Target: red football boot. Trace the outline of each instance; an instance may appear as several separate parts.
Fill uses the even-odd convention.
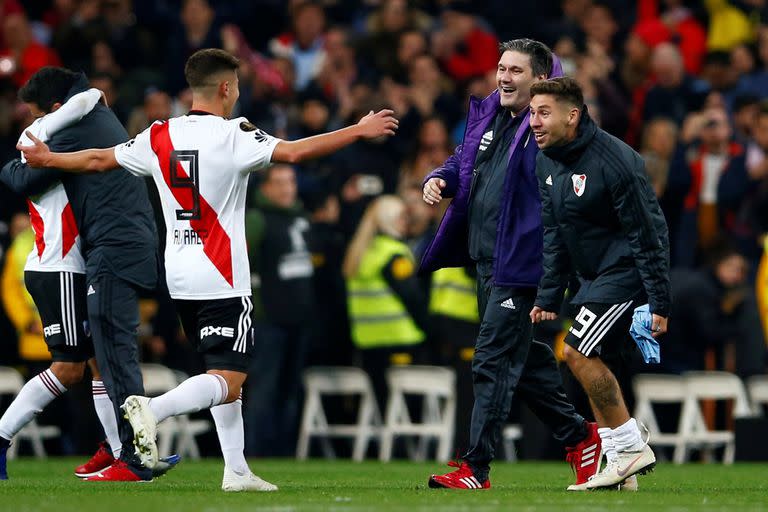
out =
[[[152,482],[152,472],[145,468],[137,468],[130,466],[122,460],[118,459],[107,468],[91,476],[84,478],[83,481],[122,482]]]
[[[94,475],[112,465],[115,460],[109,445],[105,442],[101,442],[97,451],[91,458],[89,461],[75,469],[75,475],[80,478],[85,478]]]
[[[471,490],[488,489],[492,486],[488,478],[483,482],[479,482],[469,464],[465,462],[458,463],[458,462],[451,461],[447,464],[452,467],[457,467],[458,469],[452,472],[442,475],[432,475],[429,479],[428,486],[432,488],[473,489]]]
[[[596,423],[587,423],[587,436],[575,446],[566,448],[567,453],[566,459],[570,464],[573,469],[576,476],[576,482],[568,487],[567,490],[572,491],[581,491],[586,490],[586,485],[590,478],[599,471],[602,456],[601,443],[601,439],[598,433],[598,428]]]

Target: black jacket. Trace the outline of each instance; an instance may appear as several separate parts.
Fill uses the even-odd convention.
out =
[[[102,273],[111,274],[143,288],[152,289],[156,286],[158,275],[157,233],[145,182],[121,168],[102,173],[88,174],[74,174],[52,169],[33,169],[15,159],[5,165],[0,173],[0,180],[19,194],[27,196],[43,193],[54,183],[61,181],[67,193],[80,234],[89,282]],[[110,109],[98,103],[95,108],[80,121],[55,133],[48,142],[51,152],[70,152],[92,148],[109,148],[128,140],[128,134]],[[67,98],[88,88],[87,79],[82,75],[69,92]]]
[[[537,174],[542,200],[544,231],[544,276],[541,281],[536,304],[547,311],[558,311],[571,272],[576,273],[581,285],[573,300],[573,304],[623,302],[645,292],[652,312],[664,316],[668,316],[671,298],[669,278],[669,249],[667,225],[646,174],[642,158],[626,144],[597,127],[584,107],[577,138],[565,145],[544,149],[537,157]]]

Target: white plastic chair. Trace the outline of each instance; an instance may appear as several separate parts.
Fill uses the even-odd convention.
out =
[[[681,433],[685,436],[686,443],[682,450],[675,453],[675,463],[683,463],[687,456],[687,451],[689,447],[701,446],[705,451],[705,459],[710,460],[712,449],[719,445],[725,446],[722,463],[727,464],[732,464],[735,456],[735,439],[734,432],[727,430],[712,431],[708,429],[700,408],[700,400],[734,400],[733,414],[734,418],[745,417],[752,415],[745,387],[739,377],[727,372],[709,371],[707,372],[686,372],[683,376],[686,384],[687,396],[683,408],[681,422],[682,426]]]
[[[382,430],[380,456],[380,461],[390,461],[392,454],[393,439],[397,436],[416,436],[420,442],[420,449],[411,452],[411,459],[423,461],[426,456],[426,447],[429,439],[437,439],[438,443],[436,454],[436,461],[449,461],[454,434],[456,402],[455,393],[456,374],[452,368],[429,366],[403,366],[388,368],[387,377],[389,394],[385,424]],[[406,395],[419,395],[423,397],[422,423],[414,423],[410,416],[406,402]]]
[[[158,451],[162,457],[171,454],[175,443],[175,452],[180,455],[195,460],[200,459],[200,453],[195,437],[211,430],[211,422],[203,419],[191,420],[186,414],[168,418],[159,424],[157,432],[158,440]],[[141,363],[141,369],[145,392],[147,396],[157,396],[171,390],[188,377],[187,375],[158,364]]]
[[[515,446],[515,442],[521,440],[523,434],[521,425],[517,424],[509,424],[504,427],[502,431],[502,441],[504,449],[504,457],[507,462],[517,462],[517,451]]]
[[[381,417],[369,376],[362,369],[354,367],[311,367],[304,371],[303,378],[306,395],[296,453],[297,459],[304,460],[308,457],[310,441],[314,437],[320,438],[323,453],[326,458],[336,458],[335,452],[329,441],[330,438],[350,438],[354,440],[352,457],[354,461],[362,461],[365,456],[369,443],[379,437],[381,426]],[[360,401],[356,424],[329,424],[322,402],[323,395],[360,396]]]
[[[768,406],[768,375],[758,375],[750,378],[747,382],[747,387],[752,405],[754,415],[759,416],[765,415],[762,409],[762,406]]]
[[[45,450],[43,441],[46,439],[56,438],[60,436],[61,432],[58,427],[51,425],[40,426],[34,418],[20,431],[16,434],[15,440],[8,449],[7,456],[9,459],[13,459],[17,456],[18,446],[21,441],[29,441],[32,447],[34,455],[38,458],[45,458],[47,455]],[[0,367],[0,395],[11,395],[16,396],[25,384],[23,376],[16,370],[10,367]]]
[[[633,379],[633,385],[636,401],[634,417],[641,422],[648,428],[650,436],[650,444],[654,446],[674,446],[675,460],[685,453],[686,438],[682,431],[683,421],[682,410],[678,423],[677,432],[661,432],[653,408],[653,403],[679,404],[683,406],[687,397],[687,388],[684,379],[678,375],[656,374],[638,374]]]

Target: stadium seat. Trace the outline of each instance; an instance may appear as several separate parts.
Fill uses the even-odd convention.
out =
[[[191,420],[186,414],[168,418],[158,425],[158,450],[161,456],[165,456],[175,453],[195,460],[200,459],[200,454],[195,437],[211,430],[211,422],[204,419],[197,419]],[[157,396],[174,388],[189,376],[183,373],[175,371],[162,365],[141,363],[141,370],[146,396]]]
[[[750,378],[747,382],[747,387],[752,405],[753,409],[753,413],[757,416],[762,416],[766,414],[762,407],[768,407],[768,375],[758,375]]]
[[[311,367],[304,371],[303,378],[306,395],[296,453],[297,459],[305,460],[309,453],[310,441],[312,437],[320,437],[323,453],[328,459],[337,457],[328,438],[354,438],[352,457],[354,461],[363,461],[370,441],[379,438],[381,427],[381,417],[370,379],[366,372],[356,367]],[[323,395],[360,396],[360,401],[356,424],[329,424],[322,400]]]
[[[700,447],[704,449],[706,460],[710,460],[712,449],[717,446],[724,446],[722,463],[727,464],[732,464],[735,456],[735,439],[734,432],[729,430],[709,430],[704,419],[700,406],[700,400],[733,400],[734,404],[732,414],[734,418],[747,417],[752,415],[745,387],[739,377],[728,372],[710,371],[701,372],[687,372],[683,374],[686,387],[686,398],[683,408],[681,419],[681,433],[686,441],[683,448],[675,453],[675,463],[683,463],[687,456],[687,449],[693,447]]]
[[[685,437],[682,431],[682,412],[679,418],[677,432],[662,432],[653,409],[653,404],[678,404],[682,407],[686,400],[687,391],[684,379],[678,375],[650,374],[637,374],[633,380],[633,387],[636,401],[634,417],[648,428],[650,435],[650,445],[655,446],[674,446],[675,460],[685,452]]]
[[[38,458],[46,458],[46,453],[43,442],[45,439],[56,438],[60,436],[61,432],[58,427],[51,425],[40,426],[34,418],[15,436],[15,442],[10,445],[6,456],[10,459],[16,458],[19,443],[25,440],[30,442],[34,455]],[[12,395],[15,397],[25,384],[23,376],[16,370],[10,367],[0,367],[0,395]]]
[[[418,450],[410,449],[410,457],[415,460],[422,460],[426,458],[427,444],[430,439],[437,439],[436,461],[446,461],[450,459],[454,432],[454,423],[456,403],[455,394],[456,375],[452,368],[429,366],[403,366],[388,368],[387,377],[389,393],[385,422],[381,437],[380,461],[387,461],[391,459],[394,438],[398,436],[414,436],[420,441]],[[418,424],[412,420],[406,400],[407,395],[423,396],[422,419]]]

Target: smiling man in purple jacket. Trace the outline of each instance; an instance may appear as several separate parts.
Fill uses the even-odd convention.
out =
[[[433,206],[446,197],[454,197],[421,263],[421,272],[430,272],[445,267],[476,266],[478,275],[478,301],[481,323],[473,360],[474,402],[470,431],[470,445],[460,464],[450,463],[459,469],[443,475],[431,475],[428,486],[435,488],[485,489],[490,488],[489,471],[501,430],[507,419],[515,391],[568,448],[568,459],[576,470],[576,483],[568,488],[581,491],[589,478],[599,470],[601,448],[596,426],[578,415],[565,394],[553,352],[548,345],[533,340],[529,315],[542,273],[543,236],[541,204],[535,170],[538,148],[532,138],[529,123],[530,86],[535,82],[562,74],[560,64],[546,45],[530,39],[516,39],[501,44],[497,76],[497,90],[483,100],[472,98],[463,143],[445,163],[427,176],[423,190],[425,202]]]

